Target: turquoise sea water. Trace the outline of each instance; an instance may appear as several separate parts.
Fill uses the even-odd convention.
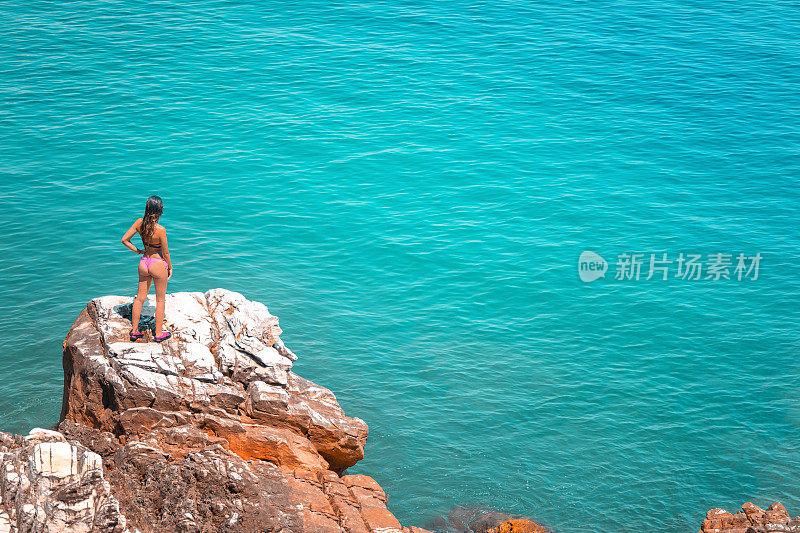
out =
[[[793,2],[433,2],[236,2],[204,1],[0,2],[0,429],[20,433],[57,422],[62,397],[61,340],[88,299],[105,294],[134,294],[137,258],[118,242],[152,193],[162,195],[175,268],[170,292],[225,287],[265,303],[281,320],[285,341],[300,357],[294,370],[334,391],[345,410],[371,426],[366,458],[349,471],[372,475],[390,495],[390,508],[404,525],[421,524],[458,504],[484,504],[537,519],[558,531],[696,531],[708,508],[780,501],[800,515],[800,328],[798,261],[800,198],[800,12]],[[757,280],[692,280],[651,278],[614,280],[616,257],[625,252],[658,253],[763,255]],[[594,250],[610,263],[609,275],[590,284],[579,281],[577,263],[583,250]]]

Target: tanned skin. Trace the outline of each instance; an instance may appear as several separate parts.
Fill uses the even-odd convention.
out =
[[[172,275],[172,266],[168,247],[166,229],[156,222],[152,235],[148,238],[151,244],[157,244],[161,246],[156,248],[145,245],[145,250],[138,249],[130,240],[141,228],[143,219],[139,218],[129,229],[121,239],[122,244],[130,250],[148,257],[153,257],[166,260],[166,265],[159,260],[151,264],[149,270],[140,262],[138,266],[139,281],[138,286],[138,292],[133,304],[132,313],[133,332],[137,332],[142,308],[150,289],[151,282],[155,282],[156,304],[156,314],[155,336],[160,337],[162,333],[165,305],[165,298],[167,283]]]

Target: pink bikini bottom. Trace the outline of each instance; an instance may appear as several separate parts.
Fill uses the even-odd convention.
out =
[[[145,269],[149,271],[151,265],[155,262],[159,261],[163,261],[166,266],[166,262],[164,259],[155,257],[142,257],[140,261],[140,263],[144,264]]]

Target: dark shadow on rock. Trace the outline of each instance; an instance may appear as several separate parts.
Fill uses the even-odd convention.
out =
[[[142,309],[139,324],[139,331],[142,332],[148,330],[155,334],[155,308],[150,306],[149,307],[146,302]],[[114,307],[114,311],[120,314],[124,318],[132,322],[132,303],[128,304],[118,305]]]

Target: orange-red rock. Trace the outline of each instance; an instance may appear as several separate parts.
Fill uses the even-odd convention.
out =
[[[548,533],[548,531],[543,527],[530,520],[524,519],[511,519],[500,524],[495,530],[496,533]]]
[[[769,507],[764,514],[764,521],[767,523],[779,523],[790,520],[790,517],[784,506],[779,502],[773,502]]]
[[[742,511],[744,512],[751,524],[756,525],[760,525],[764,516],[765,511],[758,506],[750,502],[747,502],[742,505]]]
[[[800,533],[800,517],[791,519],[784,506],[778,502],[772,503],[766,511],[750,501],[742,505],[742,510],[732,514],[723,509],[717,508],[707,511],[706,519],[701,522],[700,533],[746,533],[750,530],[754,533],[774,532],[791,533]]]

